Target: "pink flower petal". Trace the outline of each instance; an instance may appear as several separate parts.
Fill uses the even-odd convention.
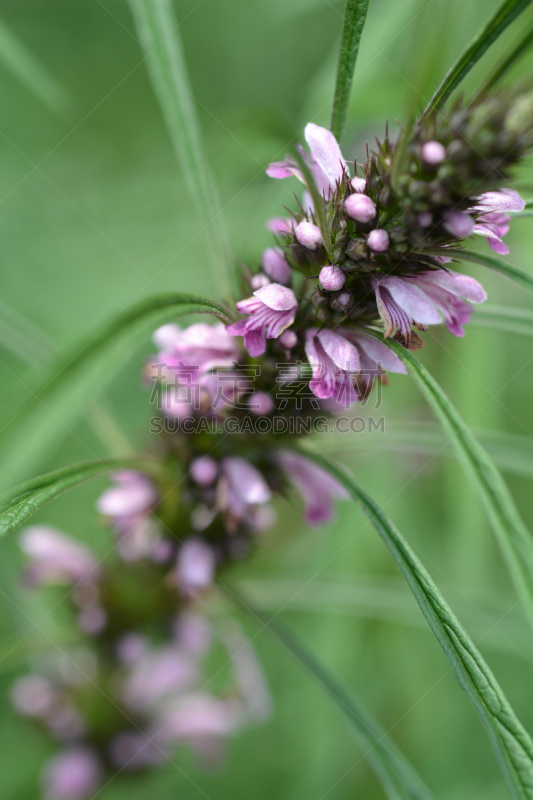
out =
[[[257,290],[253,293],[255,297],[271,309],[278,311],[289,311],[297,306],[297,300],[293,291],[286,287],[276,283],[272,283]],[[239,310],[242,310],[239,303]]]

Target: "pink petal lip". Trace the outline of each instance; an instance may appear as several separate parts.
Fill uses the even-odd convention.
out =
[[[360,370],[360,362],[358,350],[354,345],[345,338],[331,330],[325,329],[316,334],[327,355],[331,358],[335,365],[341,369],[351,372],[356,372]]]
[[[388,290],[395,301],[412,319],[421,324],[437,324],[441,322],[441,317],[435,305],[430,298],[427,297],[423,291],[416,286],[401,279],[393,276],[389,276],[374,280],[374,285],[382,286]]]
[[[297,300],[293,291],[289,288],[276,283],[272,283],[257,290],[253,293],[256,298],[271,309],[277,311],[287,311],[297,307]]]

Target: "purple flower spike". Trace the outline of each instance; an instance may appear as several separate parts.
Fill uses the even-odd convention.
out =
[[[328,521],[333,516],[333,500],[338,499],[349,499],[348,491],[324,470],[305,457],[288,450],[281,450],[276,453],[276,461],[285,473],[287,478],[304,500],[306,521],[311,525],[317,525]]]
[[[320,270],[319,279],[320,283],[323,288],[328,291],[338,291],[343,287],[347,279],[343,270],[335,266],[325,266]]]
[[[495,212],[500,213],[509,213],[522,211],[525,207],[525,202],[516,190],[508,188],[497,191],[492,191],[484,193],[476,198],[477,204],[473,206],[473,210],[485,213]]]
[[[249,318],[245,321],[241,320],[227,327],[227,332],[232,336],[244,336],[244,344],[250,356],[256,357],[266,352],[266,338],[276,338],[293,323],[296,315],[297,305],[297,299],[292,290],[277,283],[272,283],[252,293],[253,297],[237,302],[237,309],[242,313],[248,314]]]
[[[49,763],[44,775],[44,786],[46,797],[50,800],[85,800],[92,797],[97,791],[102,777],[102,768],[98,759],[93,751],[83,747],[74,747],[57,754]]]
[[[372,221],[376,215],[376,207],[371,198],[364,194],[356,193],[351,195],[346,199],[345,204],[346,211],[350,217],[362,223],[368,223]]]
[[[306,354],[312,369],[313,377],[309,384],[311,390],[318,398],[323,399],[333,397],[338,401],[345,399],[347,406],[355,401],[358,396],[353,386],[352,378],[350,373],[359,371],[360,367],[359,353],[356,347],[345,338],[332,330],[324,329],[320,331],[316,329],[309,329],[306,335]]]
[[[284,252],[282,248],[274,247],[270,247],[263,252],[261,263],[262,268],[264,272],[273,282],[286,285],[290,283],[291,277],[291,270],[284,257]]]
[[[389,237],[387,232],[382,229],[373,229],[368,236],[367,243],[371,250],[378,252],[384,252],[388,250],[389,244]]]
[[[81,582],[96,582],[99,576],[97,561],[88,549],[64,534],[44,526],[32,526],[23,531],[20,541],[21,548],[26,555],[30,557],[31,562],[26,571],[26,579],[32,585],[63,583],[75,585]]]
[[[421,149],[422,158],[429,164],[434,165],[440,164],[446,157],[446,149],[439,141],[429,141],[424,144]]]
[[[218,474],[219,469],[217,461],[209,456],[201,456],[192,461],[189,468],[189,474],[194,482],[201,486],[207,486],[213,484]]]
[[[310,250],[316,250],[317,246],[322,245],[323,242],[320,230],[316,225],[305,220],[304,220],[296,226],[294,233],[297,239],[300,244]]]
[[[464,238],[473,234],[474,222],[471,216],[459,211],[451,211],[446,216],[444,220],[444,227],[451,233],[458,238]]]

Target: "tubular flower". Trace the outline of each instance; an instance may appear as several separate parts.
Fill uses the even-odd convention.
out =
[[[465,300],[474,303],[484,302],[487,294],[475,279],[458,273],[439,271],[421,272],[417,277],[400,278],[392,276],[376,278],[372,284],[375,291],[379,313],[385,327],[384,336],[389,337],[396,329],[402,341],[409,343],[411,336],[411,326],[414,325],[422,330],[427,330],[428,325],[441,323],[443,318],[450,332],[457,336],[464,336],[463,324],[469,321],[472,311],[471,307]]]
[[[234,323],[226,328],[227,332],[232,336],[243,336],[245,347],[253,358],[263,354],[266,349],[266,338],[276,338],[294,322],[298,303],[292,290],[277,283],[272,283],[254,292],[252,297],[237,303],[237,307],[240,312],[249,315],[248,320]]]
[[[333,514],[333,504],[335,499],[349,499],[348,493],[343,486],[324,470],[312,461],[303,456],[288,450],[283,449],[276,452],[275,459],[289,481],[299,493],[304,501],[305,507],[305,516],[308,523],[312,525],[320,524],[330,520]]]

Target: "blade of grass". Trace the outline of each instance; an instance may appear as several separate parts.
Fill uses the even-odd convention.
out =
[[[533,796],[533,742],[520,722],[491,670],[469,636],[455,616],[429,574],[401,534],[380,508],[351,477],[319,455],[312,455],[313,460],[328,472],[346,488],[354,502],[363,510],[382,539],[399,567],[432,631],[449,659],[460,685],[477,711],[493,745],[510,793],[515,800],[531,800]]]
[[[180,36],[179,25],[175,15],[171,0],[129,0],[139,37],[145,53],[149,73],[165,119],[172,143],[185,177],[196,211],[204,227],[213,277],[220,296],[230,301],[232,288],[230,267],[231,261],[229,243],[223,221],[222,212],[212,172],[208,167],[203,148],[201,132],[189,79]]]
[[[0,486],[4,487],[26,477],[30,467],[34,469],[48,447],[66,433],[73,422],[107,386],[116,372],[117,366],[133,353],[135,345],[161,324],[177,317],[195,313],[208,313],[223,319],[228,319],[226,310],[218,303],[192,294],[175,293],[146,300],[114,319],[76,348],[43,376],[39,385],[34,389],[30,386],[30,395],[23,405],[10,408],[11,416],[1,420],[0,445],[4,457],[0,465]]]
[[[432,97],[423,113],[424,116],[438,111],[450,95],[486,51],[512,22],[529,6],[532,0],[505,0],[486,25],[473,40],[449,71]]]
[[[331,697],[333,701],[344,715],[355,738],[375,772],[390,800],[430,800],[436,797],[424,784],[393,742],[368,713],[341,684],[288,629],[261,611],[252,607],[247,600],[230,587],[223,587],[238,605],[265,629],[297,660]]]
[[[52,111],[64,119],[68,117],[73,104],[67,92],[60,84],[36,58],[31,51],[20,40],[6,24],[3,20],[0,20],[0,60],[4,65],[35,97]]]
[[[530,620],[533,624],[533,540],[522,520],[506,486],[491,458],[476,440],[448,397],[424,366],[415,358],[413,354],[391,339],[384,340],[382,336],[368,330],[360,329],[360,333],[368,338],[385,344],[406,366],[443,427],[449,434],[480,498],[484,511],[495,534],[507,563],[519,597]]]
[[[330,128],[336,138],[340,143],[345,125],[354,73],[361,38],[366,19],[369,4],[369,0],[347,0],[345,10],[338,60],[331,121]]]
[[[65,492],[91,479],[111,474],[114,470],[125,468],[147,470],[151,471],[154,467],[152,462],[138,458],[109,459],[80,463],[35,478],[0,494],[0,537],[14,531],[41,507]]]

